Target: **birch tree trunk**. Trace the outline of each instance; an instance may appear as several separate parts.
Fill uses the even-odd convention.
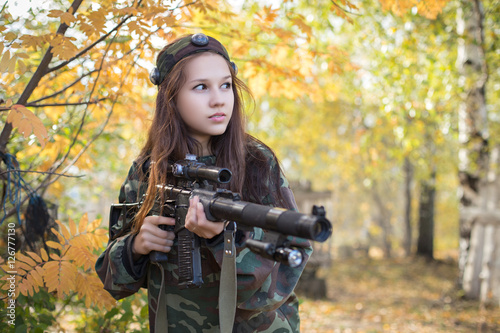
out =
[[[460,36],[456,63],[460,76],[460,83],[463,88],[463,99],[458,111],[459,119],[459,139],[461,146],[459,153],[460,207],[460,254],[459,263],[461,284],[467,297],[474,299],[489,295],[500,295],[500,283],[496,282],[500,273],[500,254],[498,241],[500,226],[498,207],[498,174],[495,166],[499,147],[489,148],[489,139],[485,89],[488,78],[488,72],[484,49],[484,12],[481,0],[460,0],[460,6],[457,13],[457,31]]]

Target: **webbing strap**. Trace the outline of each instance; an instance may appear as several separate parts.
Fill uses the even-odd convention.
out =
[[[236,229],[236,223],[230,221],[226,226],[224,232],[224,251],[221,271],[221,275],[219,293],[219,315],[220,333],[231,333],[233,329],[236,307],[237,282],[236,275],[236,250],[234,242]]]
[[[157,302],[157,306],[155,316],[155,328],[154,333],[168,333],[167,309],[166,299],[165,290],[165,275],[164,268],[158,261],[153,263],[157,265],[161,272],[161,285],[158,296]]]

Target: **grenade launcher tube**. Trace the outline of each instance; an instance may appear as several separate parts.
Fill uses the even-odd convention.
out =
[[[215,197],[208,195],[205,190],[193,190],[192,196],[198,195],[204,207],[208,219],[214,221],[229,220],[250,227],[258,227],[266,230],[273,231],[283,234],[323,242],[331,235],[332,229],[330,222],[324,216],[316,215],[307,215],[290,210],[251,203],[224,197]]]

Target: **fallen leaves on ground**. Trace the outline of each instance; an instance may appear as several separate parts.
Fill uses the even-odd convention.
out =
[[[429,261],[419,258],[380,260],[364,258],[334,261],[330,267],[319,272],[318,276],[326,279],[328,296],[321,300],[303,298],[300,294],[301,332],[310,333],[342,333],[411,332],[426,333],[463,332],[500,333],[500,307],[482,306],[476,301],[464,300],[457,288],[458,267],[455,261]]]

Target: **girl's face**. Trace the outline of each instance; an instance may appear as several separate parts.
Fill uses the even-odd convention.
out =
[[[234,103],[234,98],[232,86],[232,77],[227,63],[222,56],[209,52],[203,52],[191,59],[186,65],[184,72],[186,79],[178,94],[176,104],[178,110],[182,119],[185,123],[191,136],[202,144],[204,154],[208,153],[208,143],[211,136],[220,135],[225,132],[232,115]]]

